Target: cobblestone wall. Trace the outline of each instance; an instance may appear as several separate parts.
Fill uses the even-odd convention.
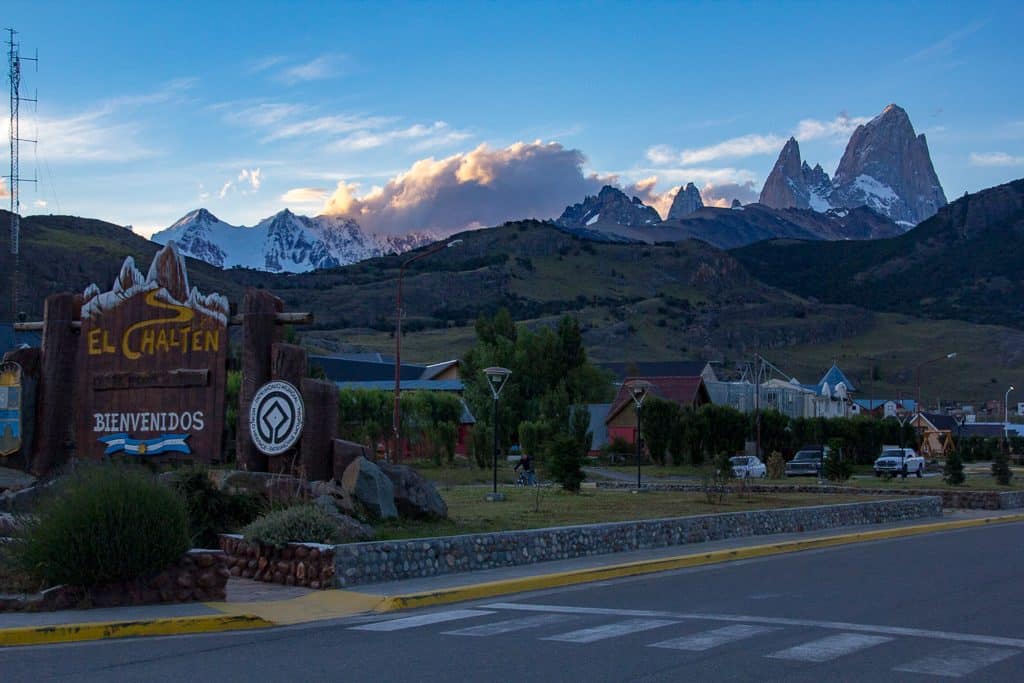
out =
[[[752,493],[795,492],[795,493],[852,494],[870,496],[891,496],[895,497],[910,496],[940,497],[944,508],[977,509],[1016,509],[1024,507],[1024,491],[1012,491],[1008,492],[976,490],[964,488],[948,489],[891,488],[887,489],[876,489],[846,486],[807,484],[763,484],[751,483],[746,485],[746,490]],[[705,489],[701,486],[695,484],[661,483],[651,482],[643,485],[644,490],[701,492]],[[621,489],[634,489],[635,485],[618,482],[598,482],[598,488]]]
[[[527,564],[618,552],[656,548],[740,537],[806,531],[844,526],[877,524],[896,521],[941,517],[941,503],[937,497],[916,497],[909,499],[706,515],[677,518],[420,539],[404,541],[372,542],[335,546],[336,586],[341,587]]]

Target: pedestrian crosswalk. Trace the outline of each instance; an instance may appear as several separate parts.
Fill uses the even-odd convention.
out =
[[[897,656],[903,652],[907,635],[933,650],[926,655],[916,649],[910,660],[891,667],[894,672],[957,678],[967,676],[1024,652],[1024,641],[1002,637],[834,622],[809,622],[793,619],[726,615],[676,614],[649,611],[499,603],[479,609],[454,609],[363,623],[349,628],[358,631],[391,632],[442,626],[440,636],[483,638],[513,633],[539,641],[576,646],[610,642],[618,638],[650,638],[656,630],[660,636],[644,646],[680,653],[703,653],[738,648],[749,655],[793,665],[838,662],[895,648],[885,656]],[[510,618],[507,609],[530,614]],[[731,621],[727,626],[713,625],[715,621]],[[453,622],[468,622],[453,628]]]

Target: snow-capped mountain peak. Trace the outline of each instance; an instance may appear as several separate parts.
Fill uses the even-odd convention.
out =
[[[285,209],[249,227],[232,225],[222,221],[205,209],[201,208],[188,213],[169,227],[153,236],[153,241],[164,244],[173,239],[185,254],[222,268],[242,267],[279,272],[301,272],[344,265],[380,255],[405,251],[438,240],[432,233],[415,233],[399,236],[366,234],[353,219],[324,215],[313,217],[302,216]]]

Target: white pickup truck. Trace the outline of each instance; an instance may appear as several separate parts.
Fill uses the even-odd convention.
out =
[[[922,477],[925,465],[924,458],[920,456],[911,448],[902,448],[895,446],[884,446],[881,455],[875,462],[873,466],[876,477],[887,476],[895,476],[899,475],[905,478],[910,474],[915,474],[918,478]]]

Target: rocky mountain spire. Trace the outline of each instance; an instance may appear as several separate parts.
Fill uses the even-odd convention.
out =
[[[698,190],[694,184],[690,181],[685,187],[680,189],[675,196],[668,213],[667,220],[677,219],[693,213],[704,206],[702,199]]]
[[[583,202],[567,207],[556,221],[559,226],[577,228],[591,226],[599,222],[631,227],[638,227],[654,225],[661,222],[661,218],[655,209],[646,205],[637,197],[630,198],[618,188],[607,185],[602,188],[597,196],[587,196]]]
[[[768,177],[760,195],[759,202],[764,205],[779,209],[789,208],[814,209],[818,211],[826,211],[831,207],[827,198],[832,190],[828,176],[818,164],[812,169],[806,162],[802,162],[798,142],[792,136],[784,146],[774,167]]]
[[[835,174],[833,204],[849,208],[867,206],[905,225],[914,225],[935,214],[947,201],[932,163],[924,134],[916,135],[906,111],[894,104],[890,104],[877,116],[869,122],[857,127],[851,137]]]

